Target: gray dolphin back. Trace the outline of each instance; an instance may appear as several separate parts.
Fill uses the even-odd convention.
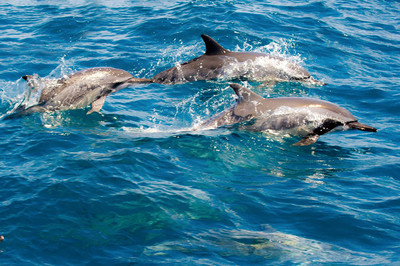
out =
[[[222,112],[214,116],[201,125],[204,128],[213,128],[228,125],[232,125],[239,122],[251,120],[254,122],[242,127],[253,131],[276,130],[282,130],[296,128],[304,128],[308,133],[298,142],[293,145],[302,146],[309,145],[315,143],[321,135],[325,134],[340,126],[346,126],[351,129],[355,129],[364,131],[377,132],[376,128],[359,123],[355,117],[345,109],[338,106],[332,103],[316,99],[291,97],[269,98],[264,98],[245,87],[238,84],[229,84],[238,97],[236,102],[233,106]],[[282,108],[289,108],[288,111],[281,113]]]
[[[153,77],[153,81],[157,83],[168,84],[182,83],[200,80],[209,80],[221,78],[224,79],[234,79],[251,80],[259,82],[266,82],[272,84],[288,81],[301,82],[308,82],[312,84],[317,84],[322,85],[324,84],[312,78],[309,72],[298,64],[277,56],[254,52],[233,52],[226,49],[209,36],[203,34],[201,36],[204,42],[206,49],[204,54],[191,60],[163,71]]]
[[[109,67],[99,67],[97,68],[91,68],[79,71],[59,80],[50,80],[42,79],[43,81],[39,88],[32,88],[40,91],[40,99],[36,105],[26,107],[24,102],[12,112],[7,118],[11,118],[31,114],[37,112],[41,112],[61,110],[78,109],[85,108],[92,103],[92,109],[87,113],[99,112],[104,104],[105,97],[110,94],[126,87],[139,83],[151,83],[152,79],[141,79],[135,78],[129,73],[123,70]],[[23,76],[30,87],[35,87],[34,76]]]

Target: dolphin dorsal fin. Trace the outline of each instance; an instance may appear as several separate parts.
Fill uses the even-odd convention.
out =
[[[253,101],[259,101],[264,99],[264,98],[245,87],[235,83],[231,83],[230,86],[235,92],[238,97],[238,103],[248,102]]]
[[[264,98],[251,91],[251,90],[245,87],[238,84],[230,84],[230,86],[235,92],[238,97],[237,103],[234,107],[233,110],[233,114],[248,119],[253,117],[257,115],[259,113],[258,104],[264,100]]]
[[[202,37],[206,47],[206,51],[205,54],[208,55],[218,55],[226,53],[230,51],[224,48],[213,39],[212,38],[204,34],[200,36]]]

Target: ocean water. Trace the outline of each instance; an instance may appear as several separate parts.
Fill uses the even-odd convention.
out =
[[[0,265],[107,265],[152,264],[245,265],[328,264],[379,265],[400,263],[400,111],[400,3],[396,1],[229,1],[148,1],[74,0],[56,1],[0,0],[0,116],[7,114],[24,99],[27,87],[21,75],[32,74],[55,79],[85,68],[104,66],[124,69],[136,77],[151,77],[159,72],[200,55],[205,51],[200,35],[208,34],[226,48],[235,51],[256,51],[278,55],[304,66],[316,79],[326,82],[327,86],[312,86],[296,83],[281,83],[270,87],[248,82],[244,83],[265,97],[296,96],[328,100],[348,109],[363,123],[376,127],[378,132],[345,131],[324,135],[313,146],[297,147],[291,145],[299,139],[289,135],[252,132],[229,128],[193,132],[189,129],[234,103],[234,94],[226,80],[202,81],[173,85],[152,84],[129,87],[108,97],[101,113],[86,115],[88,109],[40,114],[0,121],[0,234],[5,238],[0,244]]]

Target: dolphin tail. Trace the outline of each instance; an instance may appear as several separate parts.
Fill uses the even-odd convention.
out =
[[[125,82],[132,84],[143,83],[153,83],[154,81],[153,79],[141,78],[130,78],[130,79]]]
[[[130,86],[136,84],[142,84],[153,83],[154,81],[153,79],[139,78],[128,78],[130,79],[120,82],[114,83],[112,86],[114,92],[119,90]]]
[[[377,132],[377,129],[373,127],[366,125],[360,123],[356,121],[352,121],[354,122],[350,122],[345,125],[349,126],[349,128],[363,131],[373,132]]]

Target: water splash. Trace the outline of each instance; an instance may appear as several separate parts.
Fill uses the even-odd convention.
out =
[[[36,74],[29,75],[29,77],[26,81],[22,78],[21,78],[14,82],[8,82],[1,86],[0,84],[0,110],[1,112],[0,119],[20,109],[25,109],[30,107],[39,103],[42,92],[44,88],[52,87],[57,85],[57,81],[61,78],[65,78],[70,74],[74,72],[71,66],[74,62],[65,60],[65,56],[60,59],[59,65],[45,77],[40,77]]]
[[[67,60],[65,58],[65,54],[60,60],[60,62],[58,66],[53,70],[51,71],[49,75],[46,76],[46,78],[51,79],[55,79],[64,78],[76,71],[73,67],[74,65],[74,61],[73,59]]]
[[[244,41],[242,46],[237,45],[234,51],[241,52],[254,52],[268,54],[272,56],[279,57],[283,58],[297,64],[303,64],[305,59],[300,56],[302,55],[295,53],[295,43],[293,39],[285,39],[281,38],[276,41],[274,41],[266,45],[258,45],[256,46],[250,43],[246,40]],[[255,43],[258,44],[260,43]]]
[[[27,92],[28,87],[25,81],[21,78],[16,81],[12,82],[1,82],[0,85],[0,118],[1,118],[14,108],[16,108],[25,98],[28,91]]]
[[[167,45],[166,48],[162,49],[160,55],[155,63],[151,65],[149,70],[147,72],[154,76],[156,74],[167,69],[178,65],[202,54],[200,51],[205,50],[199,42],[194,45],[185,45],[182,40],[179,41],[175,40],[178,44]]]

